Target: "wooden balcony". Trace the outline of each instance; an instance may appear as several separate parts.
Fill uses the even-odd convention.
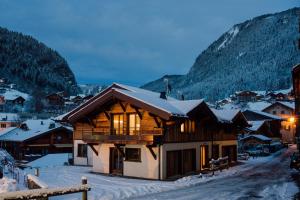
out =
[[[107,128],[95,128],[91,129],[88,129],[82,130],[82,140],[88,143],[104,143],[125,144],[152,144],[162,136],[162,129],[143,130],[135,131],[130,135],[125,132],[122,134],[117,134]]]

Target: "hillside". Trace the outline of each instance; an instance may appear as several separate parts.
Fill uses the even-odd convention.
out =
[[[226,97],[236,91],[243,90],[276,90],[289,88],[291,85],[291,69],[295,64],[300,63],[300,53],[297,47],[297,39],[299,36],[298,19],[297,12],[300,13],[300,8],[295,8],[283,12],[265,15],[235,25],[214,42],[204,51],[199,55],[187,75],[178,76],[168,76],[170,82],[173,89],[171,95],[176,96],[179,91],[184,94],[186,98],[190,99],[197,98],[206,98],[207,100],[214,101]],[[141,87],[156,91],[161,91],[164,87],[163,78],[156,80]]]
[[[66,91],[70,94],[76,94],[78,89],[75,78],[66,61],[55,51],[30,36],[26,36],[20,33],[14,32],[0,27],[0,78],[4,78],[10,82],[16,84],[17,89],[27,93],[32,93],[37,92],[46,94],[51,92]]]

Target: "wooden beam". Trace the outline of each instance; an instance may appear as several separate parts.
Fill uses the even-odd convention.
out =
[[[88,120],[88,123],[94,127],[95,129],[96,127],[96,125],[93,121],[93,120],[88,117],[84,117]]]
[[[156,161],[157,157],[157,156],[153,150],[152,147],[155,147],[152,145],[146,145],[146,146],[149,150],[151,154]]]
[[[124,113],[125,111],[126,113],[126,106],[124,105],[123,104],[121,101],[118,101],[118,102],[121,107]]]
[[[132,108],[134,108],[140,119],[141,121],[142,119],[142,113],[138,110],[140,109],[135,106],[131,105]]]
[[[114,144],[114,145],[121,154],[124,158],[125,157],[125,153],[121,148],[121,146],[125,146],[121,144]]]
[[[107,119],[110,121],[110,117],[111,118],[108,112],[107,111],[103,111]]]
[[[98,156],[98,154],[99,154],[97,150],[95,149],[94,144],[88,144],[89,148],[90,146],[91,148],[96,155]]]
[[[158,128],[161,128],[161,123],[159,121],[157,116],[151,113],[148,114],[154,119],[154,120]]]

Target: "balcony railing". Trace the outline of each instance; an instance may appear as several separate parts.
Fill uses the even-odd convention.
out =
[[[159,128],[155,129],[147,129],[135,130],[130,134],[125,130],[121,133],[117,133],[117,131],[113,130],[112,130],[108,127],[100,127],[102,128],[85,129],[81,130],[82,134],[82,138],[85,142],[92,143],[97,143],[99,142],[106,143],[137,144],[149,144],[154,142],[156,138],[160,137],[163,134],[162,129]]]

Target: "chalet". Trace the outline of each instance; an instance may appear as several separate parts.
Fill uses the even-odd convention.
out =
[[[256,92],[250,91],[240,91],[235,93],[236,101],[239,102],[251,102],[256,101],[260,98],[257,96],[259,96]]]
[[[254,148],[258,145],[270,145],[272,141],[272,139],[263,135],[257,134],[250,134],[252,135],[248,135],[240,139],[241,145],[243,148],[243,152]]]
[[[281,132],[280,134],[281,124],[282,118],[278,116],[270,114],[265,112],[254,110],[244,110],[243,113],[247,120],[254,126],[251,131],[251,127],[250,129],[251,133],[253,130],[257,134],[261,134],[274,139],[281,139]]]
[[[18,114],[14,113],[0,113],[0,131],[1,131],[7,128],[11,127],[15,127],[19,126],[21,121]]]
[[[65,101],[63,96],[61,94],[57,93],[53,93],[46,96],[47,105],[48,104],[50,106],[64,106],[64,101]]]
[[[45,155],[49,153],[71,153],[73,144],[72,131],[71,129],[61,125],[49,119],[47,120],[28,120],[24,122],[18,127],[11,127],[4,130],[0,132],[0,147],[8,151],[15,159],[20,160],[27,160],[29,161],[35,158]]]
[[[177,100],[168,96],[163,92],[157,93],[134,87],[118,84],[114,84],[70,112],[60,118],[72,124],[74,128],[74,164],[93,164],[93,172],[112,174],[153,179],[160,179],[173,178],[203,170],[209,167],[209,160],[213,157],[229,156],[230,161],[236,162],[237,136],[242,128],[248,125],[244,115],[240,112],[236,111],[224,116],[225,111],[211,110],[203,100]],[[94,152],[91,159],[89,151]]]
[[[283,119],[281,123],[281,130],[282,138],[283,142],[290,143],[294,143],[295,137],[296,128],[295,121],[295,106],[294,102],[284,101],[278,101],[263,109],[263,111],[271,114],[276,115],[282,118]]]

